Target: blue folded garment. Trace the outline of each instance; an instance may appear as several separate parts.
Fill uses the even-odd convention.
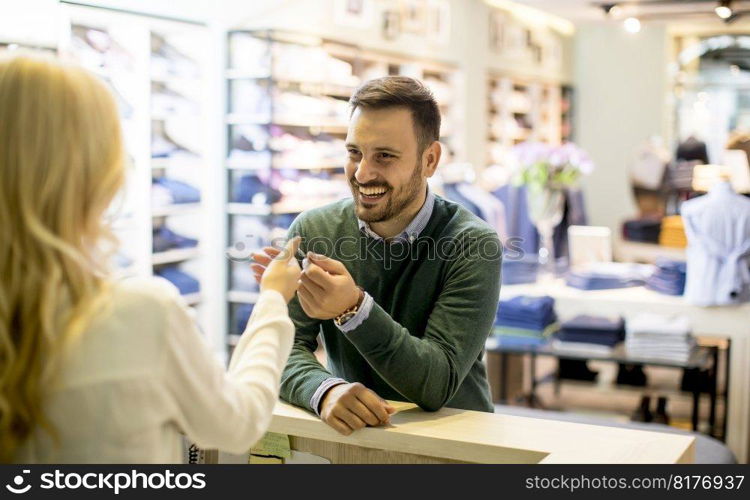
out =
[[[502,263],[502,270],[501,275],[502,283],[507,285],[518,284],[535,283],[537,279],[538,268],[539,266],[537,257],[534,255],[533,259],[514,260],[504,259]]]
[[[169,192],[172,198],[172,203],[176,204],[189,203],[196,203],[200,201],[201,197],[200,191],[196,188],[184,182],[164,177],[153,179],[152,183],[163,187]]]
[[[501,326],[505,326],[535,330],[543,330],[549,325],[555,322],[557,318],[554,309],[554,299],[548,296],[538,297],[518,296],[511,299],[500,302],[496,316],[495,324]]]
[[[154,274],[163,278],[169,281],[178,288],[180,294],[185,295],[200,292],[200,284],[198,280],[189,274],[182,271],[176,267],[164,267],[154,271]]]
[[[641,286],[645,285],[645,280],[636,278],[625,278],[611,275],[592,273],[586,273],[570,272],[565,279],[568,286],[584,290],[597,290],[614,289]]]
[[[544,337],[539,337],[539,338],[523,336],[501,335],[497,337],[500,346],[515,347],[535,347],[542,346],[548,343],[549,339]]]
[[[234,329],[235,333],[239,335],[243,334],[246,328],[248,322],[253,310],[254,306],[253,304],[244,304],[235,308],[234,321]]]
[[[198,246],[198,240],[177,234],[173,231],[165,226],[160,226],[153,229],[152,240],[153,252],[162,252],[178,248],[192,248]]]
[[[624,320],[620,318],[613,320],[603,317],[584,315],[579,315],[563,323],[560,330],[556,336],[558,340],[571,342],[597,344],[612,347],[623,340],[625,335],[625,327]]]
[[[240,203],[246,203],[269,204],[278,202],[281,198],[281,192],[267,185],[257,175],[252,174],[242,176],[236,184],[233,193],[233,201]]]
[[[677,296],[683,295],[686,281],[686,262],[682,261],[676,261],[664,258],[659,258],[656,262],[657,271],[647,280],[646,287],[660,293]]]

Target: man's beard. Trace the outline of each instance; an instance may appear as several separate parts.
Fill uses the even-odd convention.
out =
[[[350,180],[350,187],[353,194],[356,212],[359,219],[368,223],[377,223],[390,220],[401,214],[416,197],[418,197],[422,186],[421,178],[422,168],[421,162],[418,162],[411,176],[405,185],[398,190],[394,191],[389,184],[373,182],[362,185],[358,183],[353,176]],[[359,187],[382,187],[387,189],[386,196],[388,197],[386,203],[377,208],[370,208],[363,206],[359,196]]]

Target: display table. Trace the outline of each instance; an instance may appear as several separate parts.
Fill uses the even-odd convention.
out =
[[[729,353],[729,377],[727,381],[727,398],[728,412],[726,443],[735,454],[740,462],[747,463],[750,458],[750,305],[714,307],[700,307],[687,304],[683,298],[664,295],[639,287],[609,290],[587,291],[567,287],[562,279],[542,283],[523,285],[502,285],[500,299],[504,300],[520,295],[529,295],[533,296],[548,295],[556,300],[555,308],[561,320],[567,320],[578,314],[613,316],[620,315],[626,318],[642,312],[666,314],[682,314],[691,319],[694,335],[727,338],[732,342]]]
[[[390,402],[399,410],[391,418],[391,425],[387,427],[366,427],[346,436],[340,434],[309,412],[279,401],[275,409],[269,431],[290,436],[291,449],[323,457],[335,463],[542,463],[690,463],[694,461],[695,437],[636,430],[615,428],[455,409],[443,409],[437,412],[424,412],[412,403]]]

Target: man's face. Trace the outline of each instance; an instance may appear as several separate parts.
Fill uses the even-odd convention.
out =
[[[424,178],[422,174],[422,162],[418,150],[418,142],[414,130],[411,113],[407,108],[394,107],[382,109],[369,109],[357,108],[351,117],[346,140],[348,159],[346,172],[353,195],[357,217],[368,223],[388,221],[405,210],[411,202],[417,198],[424,187]]]

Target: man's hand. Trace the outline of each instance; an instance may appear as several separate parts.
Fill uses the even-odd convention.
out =
[[[321,401],[320,408],[321,419],[340,433],[344,435],[349,435],[354,431],[367,426],[376,426],[389,423],[389,416],[395,412],[395,408],[389,404],[374,392],[360,383],[339,384],[328,390]]]
[[[308,251],[307,257],[309,264],[302,273],[301,282],[297,295],[304,311],[309,317],[324,320],[334,318],[360,302],[363,295],[344,265],[340,262]]]

